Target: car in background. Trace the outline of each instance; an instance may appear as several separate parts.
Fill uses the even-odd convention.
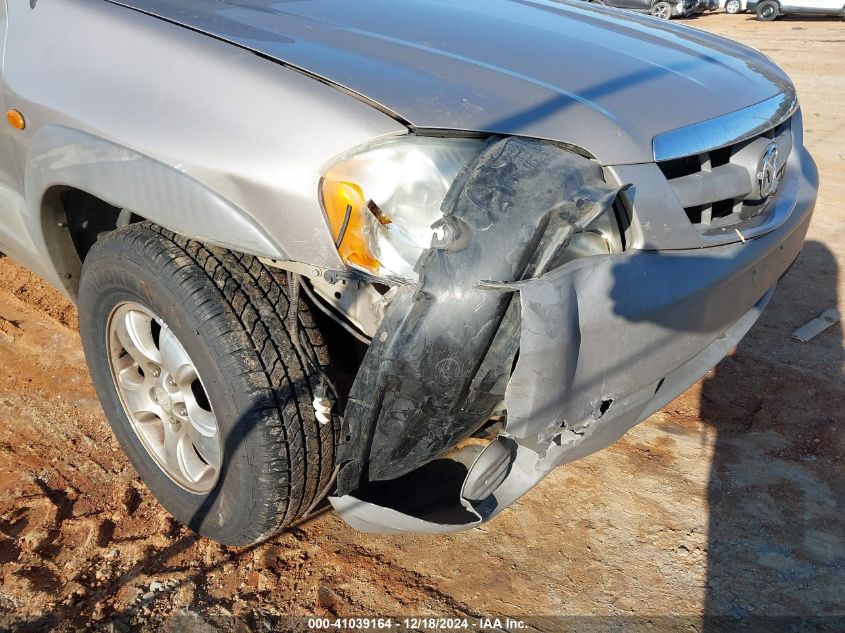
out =
[[[845,17],[845,0],[749,0],[747,6],[748,10],[756,12],[757,20],[762,21],[772,21],[781,16],[789,15],[806,16],[834,16]]]
[[[703,11],[710,0],[588,0],[592,3],[642,13],[647,13],[655,17],[667,20],[678,17],[687,17]]]
[[[720,0],[719,7],[724,9],[726,13],[733,14],[745,13],[748,9],[748,0]]]

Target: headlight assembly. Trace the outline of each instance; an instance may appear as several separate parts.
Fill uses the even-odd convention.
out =
[[[368,146],[335,162],[325,173],[321,185],[322,202],[338,253],[347,265],[379,276],[416,279],[413,268],[421,253],[431,245],[432,226],[441,216],[441,205],[460,170],[482,150],[483,141],[468,139],[451,139],[406,136]]]
[[[423,251],[432,245],[433,226],[442,216],[441,205],[462,168],[480,153],[485,141],[472,139],[436,138],[409,135],[376,142],[353,151],[337,160],[326,170],[320,185],[321,200],[335,245],[342,260],[347,266],[387,279],[417,280],[414,267]],[[559,264],[584,256],[617,252],[621,249],[619,228],[612,208],[592,222],[586,229],[573,234]]]

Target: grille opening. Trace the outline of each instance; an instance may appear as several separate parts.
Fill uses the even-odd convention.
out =
[[[660,163],[659,165],[665,177],[670,180],[697,173],[701,171],[702,165],[699,155],[694,155],[681,158]]]
[[[748,192],[737,177],[737,167],[746,170],[752,182],[756,181],[760,155],[768,143],[773,141],[777,143],[781,152],[780,177],[782,181],[792,144],[793,120],[791,118],[755,137],[740,141],[735,144],[680,158],[659,162],[658,166],[685,206],[684,211],[692,225],[705,232],[744,222],[766,211],[772,198],[757,199],[760,190]],[[724,198],[713,203],[713,198]]]
[[[694,206],[685,208],[685,211],[691,223],[696,224],[700,224],[702,221],[702,215],[704,207],[701,205]]]
[[[733,148],[729,146],[721,149],[714,150],[709,153],[711,168],[725,165],[730,162]]]
[[[712,218],[714,219],[726,217],[734,213],[735,200],[729,199],[716,202],[712,206]]]

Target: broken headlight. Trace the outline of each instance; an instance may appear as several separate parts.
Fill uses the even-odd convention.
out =
[[[335,245],[344,263],[353,268],[384,277],[417,278],[413,268],[423,250],[431,246],[433,224],[442,216],[441,205],[461,169],[482,150],[483,140],[418,137],[409,135],[375,143],[361,148],[333,163],[326,171],[321,183],[321,199]]]
[[[341,258],[347,266],[386,278],[416,279],[415,265],[423,251],[431,247],[434,224],[442,217],[441,205],[462,168],[482,151],[484,140],[422,137],[409,135],[376,142],[353,151],[337,160],[326,170],[320,185],[321,200],[335,245]],[[585,256],[623,251],[616,215],[611,209],[598,217],[586,228],[572,235],[558,265]]]

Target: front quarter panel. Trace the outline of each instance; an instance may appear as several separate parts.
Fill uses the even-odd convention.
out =
[[[405,132],[405,128],[379,111],[305,75],[221,41],[100,0],[54,0],[36,3],[10,2],[4,90],[7,105],[24,111],[28,128],[14,136],[14,154],[26,179],[26,225],[36,233],[43,227],[44,197],[50,186],[64,184],[87,189],[114,205],[127,208],[188,236],[252,253],[328,266],[340,264],[316,197],[322,167],[332,157],[381,135]],[[47,235],[29,235],[38,248],[58,246]],[[75,149],[69,149],[69,134],[77,133]],[[58,260],[52,253],[37,253]]]
[[[41,274],[73,296],[78,285],[81,266],[70,239],[58,195],[65,187],[72,186],[107,201],[112,201],[180,234],[195,236],[206,242],[248,253],[283,259],[287,256],[249,215],[192,177],[163,163],[119,145],[71,128],[53,125],[43,127],[34,135],[28,147],[25,178],[25,200],[28,205],[23,219],[37,251],[49,254],[49,265]]]

